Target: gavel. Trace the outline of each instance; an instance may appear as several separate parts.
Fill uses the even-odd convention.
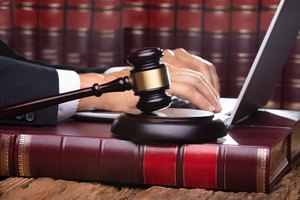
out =
[[[140,96],[137,106],[138,109],[146,113],[169,107],[172,101],[170,96],[165,91],[170,88],[170,80],[167,67],[159,60],[163,55],[163,51],[159,48],[155,47],[153,48],[149,47],[147,48],[139,49],[131,54],[128,58],[128,62],[133,68],[130,72],[130,77],[126,76],[101,85],[96,83],[91,87],[69,92],[28,101],[6,106],[0,108],[0,120],[30,112],[54,105],[77,99],[92,96],[96,96],[98,97],[105,93],[112,92],[119,92],[133,89],[135,95]]]

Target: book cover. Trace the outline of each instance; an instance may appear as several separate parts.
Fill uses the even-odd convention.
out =
[[[159,185],[238,191],[259,192],[268,192],[284,174],[289,167],[291,160],[299,155],[299,112],[293,113],[288,111],[284,112],[277,111],[275,118],[273,114],[267,118],[259,114],[247,124],[231,127],[228,131],[228,135],[215,142],[200,144],[141,144],[115,138],[111,133],[109,123],[101,123],[66,121],[55,127],[38,127],[8,126],[2,125],[0,131],[1,148],[0,164],[1,162],[0,173],[4,176],[13,176],[48,177],[74,180],[103,181],[125,183]],[[277,120],[278,117],[287,121]]]

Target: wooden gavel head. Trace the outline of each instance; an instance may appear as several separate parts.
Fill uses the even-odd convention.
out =
[[[166,94],[166,90],[170,88],[170,80],[169,76],[168,69],[160,60],[163,55],[163,51],[159,48],[148,47],[148,48],[139,49],[131,54],[128,58],[128,63],[134,67],[130,72],[132,84],[132,88],[135,95],[139,96],[140,98],[137,104],[138,109],[144,112],[150,112],[168,107],[169,107],[172,101],[170,95]]]

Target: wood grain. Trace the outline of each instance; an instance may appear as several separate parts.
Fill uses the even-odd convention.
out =
[[[0,199],[11,200],[16,200],[20,199],[25,200],[40,200],[45,199],[49,200],[62,199],[83,199],[81,200],[108,199],[142,199],[146,200],[151,199],[176,199],[181,200],[200,199],[217,199],[215,200],[225,199],[238,200],[242,199],[295,200],[300,199],[300,158],[295,163],[293,169],[280,180],[271,193],[267,194],[259,193],[235,192],[216,191],[201,189],[176,188],[157,186],[148,187],[136,186],[116,185],[92,182],[81,182],[62,180],[57,180],[49,178],[32,178],[10,177],[0,181]]]

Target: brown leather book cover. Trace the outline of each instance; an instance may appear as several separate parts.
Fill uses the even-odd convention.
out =
[[[71,121],[64,122],[55,127],[0,126],[0,135],[1,163],[0,172],[1,176],[20,176],[60,178],[72,180],[103,181],[125,183],[159,185],[237,191],[260,192],[269,192],[274,185],[285,173],[291,162],[292,143],[296,144],[300,139],[293,134],[299,135],[299,130],[294,130],[296,122],[288,124],[280,125],[281,119],[272,125],[272,119],[264,118],[264,123],[253,120],[246,124],[232,127],[228,129],[228,135],[215,142],[200,144],[140,144],[116,138],[110,132],[111,123],[102,123]],[[300,146],[293,145],[294,156],[299,151]],[[281,116],[278,112],[276,117]]]

